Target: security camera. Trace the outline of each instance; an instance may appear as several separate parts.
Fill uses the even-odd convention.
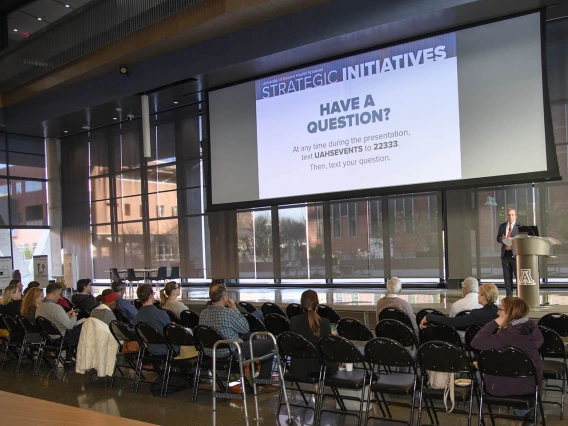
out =
[[[134,119],[134,115],[132,114],[127,114],[127,118],[130,122],[131,121]]]

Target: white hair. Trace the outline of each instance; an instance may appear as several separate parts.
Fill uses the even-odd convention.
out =
[[[477,279],[473,277],[468,277],[461,283],[462,287],[466,292],[467,294],[472,293],[478,293],[479,289],[479,283]]]
[[[402,283],[400,279],[397,277],[391,277],[393,278],[389,279],[386,285],[387,290],[388,294],[397,294],[401,291],[402,287]]]

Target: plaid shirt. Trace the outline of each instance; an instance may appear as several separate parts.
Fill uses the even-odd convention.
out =
[[[217,305],[212,305],[204,310],[200,315],[199,324],[210,327],[218,332],[224,339],[238,341],[240,334],[248,333],[250,329],[247,321],[239,311]],[[230,352],[226,349],[221,349],[217,351],[217,356],[225,356]],[[205,349],[206,355],[211,355],[212,351]]]

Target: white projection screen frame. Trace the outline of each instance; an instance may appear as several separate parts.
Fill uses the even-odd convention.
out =
[[[208,159],[208,211],[387,194],[536,181],[559,178],[548,100],[544,52],[544,16],[536,12],[399,43],[378,49],[210,91],[208,95],[209,126]]]

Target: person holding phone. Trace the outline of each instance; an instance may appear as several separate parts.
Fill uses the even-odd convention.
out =
[[[66,313],[63,307],[57,304],[63,290],[63,286],[59,283],[49,283],[46,289],[46,295],[42,303],[37,307],[35,315],[37,317],[41,316],[51,321],[58,329],[64,337],[64,344],[69,345],[78,345],[81,329],[81,325],[77,325],[77,313],[74,309]],[[71,359],[71,352],[67,351],[67,359]]]

